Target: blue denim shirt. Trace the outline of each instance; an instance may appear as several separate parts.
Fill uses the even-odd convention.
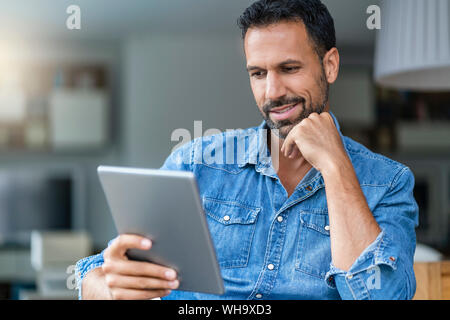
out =
[[[418,224],[418,207],[413,196],[414,176],[408,167],[373,152],[351,139],[340,134],[347,153],[352,162],[361,187],[373,215],[382,230],[374,242],[366,248],[347,271],[338,269],[332,264],[331,257],[329,220],[324,181],[320,172],[313,168],[308,172],[289,197],[272,165],[270,153],[267,146],[266,124],[264,120],[260,126],[241,130],[228,131],[221,134],[196,139],[176,149],[166,160],[161,169],[191,171],[197,176],[201,198],[214,244],[226,291],[222,296],[192,292],[174,291],[163,299],[403,299],[411,299],[415,293],[416,285],[413,267],[413,259],[416,243],[415,228]],[[103,253],[80,260],[77,264],[77,271],[79,287],[85,274],[103,263]],[[339,125],[335,117],[331,114],[339,131]]]

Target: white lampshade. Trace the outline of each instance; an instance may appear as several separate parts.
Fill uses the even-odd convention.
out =
[[[450,7],[449,0],[381,0],[380,6],[381,12],[381,29],[377,33],[375,60],[375,79],[377,83],[385,87],[421,91],[429,91],[450,90]]]

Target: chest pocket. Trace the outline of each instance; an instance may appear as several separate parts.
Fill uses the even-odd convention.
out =
[[[324,279],[329,269],[331,261],[331,253],[329,221],[328,213],[327,209],[311,209],[313,210],[300,211],[300,228],[298,236],[296,255],[295,266],[296,270],[306,273],[312,276]]]
[[[203,204],[206,215],[209,228],[216,250],[216,254],[220,267],[225,268],[231,268],[246,267],[247,265],[256,224],[257,217],[261,209],[256,207],[251,207],[234,202],[208,198],[203,198]]]

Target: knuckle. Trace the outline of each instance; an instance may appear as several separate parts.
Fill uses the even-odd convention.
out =
[[[152,289],[150,288],[154,287],[154,281],[153,283],[152,279],[148,279],[145,281],[139,281],[137,286],[138,286],[139,289]]]
[[[123,247],[126,243],[126,237],[124,235],[120,235],[114,242],[114,244],[118,247]]]
[[[321,119],[328,119],[329,118],[329,114],[324,112],[320,114],[319,117]]]
[[[104,264],[103,262],[102,269],[105,273],[107,273],[111,272],[113,268],[112,269],[112,264],[109,262],[105,262]]]
[[[114,287],[116,283],[116,279],[115,276],[109,274],[105,276],[105,281],[108,287]]]
[[[163,278],[164,276],[164,269],[154,264],[149,264],[145,267],[147,267],[147,273],[154,276],[154,277]]]
[[[111,257],[111,247],[109,247],[104,251],[103,256],[103,257],[105,261],[110,259]]]

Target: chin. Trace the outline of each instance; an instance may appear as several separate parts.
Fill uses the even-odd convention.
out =
[[[278,133],[277,134],[279,138],[285,140],[288,135],[294,126],[292,125],[287,125],[278,129]]]

